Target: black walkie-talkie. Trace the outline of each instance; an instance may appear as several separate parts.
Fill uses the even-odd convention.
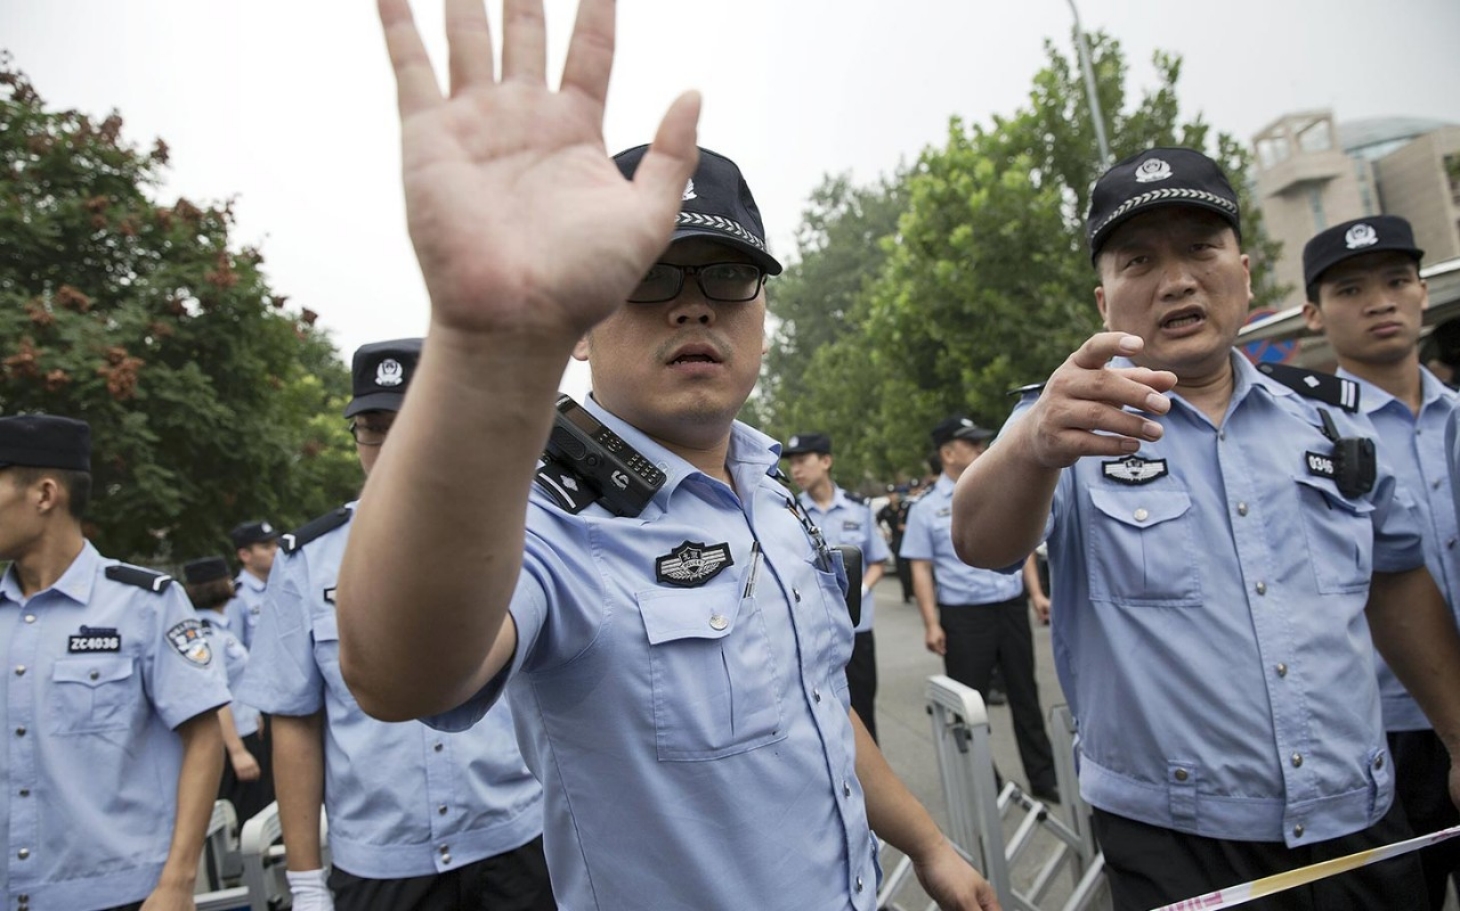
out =
[[[591,486],[599,503],[617,516],[638,516],[664,482],[667,475],[565,393],[558,397],[554,425],[547,442],[545,460],[558,462]]]

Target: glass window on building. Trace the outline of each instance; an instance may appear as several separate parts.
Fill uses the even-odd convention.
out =
[[[1331,123],[1326,119],[1320,119],[1303,128],[1298,134],[1298,142],[1302,150],[1306,152],[1318,152],[1330,150],[1332,146],[1332,136]]]
[[[1265,137],[1257,142],[1259,158],[1264,169],[1270,168],[1286,160],[1290,155],[1289,143],[1286,136],[1279,136]]]

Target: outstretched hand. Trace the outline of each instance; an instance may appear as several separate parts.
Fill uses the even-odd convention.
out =
[[[1142,414],[1124,410],[1130,407],[1148,413],[1163,414],[1170,410],[1170,402],[1162,395],[1175,387],[1177,379],[1173,373],[1138,367],[1116,368],[1106,366],[1113,357],[1137,354],[1145,344],[1139,337],[1120,332],[1102,332],[1091,337],[1052,374],[1035,406],[1017,427],[1027,431],[1029,447],[1037,464],[1047,469],[1064,468],[1086,455],[1122,456],[1137,450],[1142,441],[1154,441],[1162,436],[1162,427]]]
[[[547,89],[545,19],[541,0],[505,0],[501,79],[495,75],[490,28],[481,0],[445,0],[451,92],[443,97],[406,0],[379,0],[379,11],[398,88],[404,184],[410,234],[432,302],[433,326],[457,331],[572,341],[616,309],[667,245],[685,184],[695,169],[699,96],[689,93],[673,102],[632,182],[624,179],[604,148],[602,121],[614,49],[613,0],[581,0],[559,91]]]

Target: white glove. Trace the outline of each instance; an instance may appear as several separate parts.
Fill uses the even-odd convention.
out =
[[[324,870],[301,871],[286,871],[286,876],[292,896],[292,908],[296,911],[334,911],[333,897],[327,886],[326,874]]]
[[[862,600],[865,601],[870,593],[870,587],[863,585],[861,588],[860,592]]]

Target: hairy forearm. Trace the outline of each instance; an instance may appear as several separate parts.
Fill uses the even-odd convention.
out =
[[[1367,610],[1368,620],[1376,648],[1423,710],[1453,756],[1460,756],[1460,638],[1452,614],[1428,571],[1421,568],[1405,573],[1374,575]]]
[[[362,495],[341,569],[337,594],[342,670],[354,696],[368,713],[387,720],[402,720],[449,709],[468,698],[498,670],[486,660],[503,652],[493,649],[520,571],[528,493],[535,464],[550,430],[557,385],[571,344],[556,352],[546,343],[500,336],[488,341],[433,327],[404,405]]]
[[[218,713],[210,710],[179,725],[177,733],[182,742],[182,764],[176,788],[177,812],[167,858],[158,885],[191,886],[196,877],[199,859],[207,832],[222,773],[224,753]]]
[[[955,550],[960,559],[974,566],[990,569],[1000,569],[1024,559],[1040,543],[1061,470],[1044,468],[1022,453],[1021,424],[1014,424],[1007,439],[1002,438],[963,472],[955,488],[951,531]]]
[[[322,868],[322,855],[320,839],[320,814],[323,800],[324,754],[322,735],[322,715],[317,713],[308,717],[273,715],[271,724],[275,786],[280,821],[286,848],[286,862],[288,869],[298,872]]]

